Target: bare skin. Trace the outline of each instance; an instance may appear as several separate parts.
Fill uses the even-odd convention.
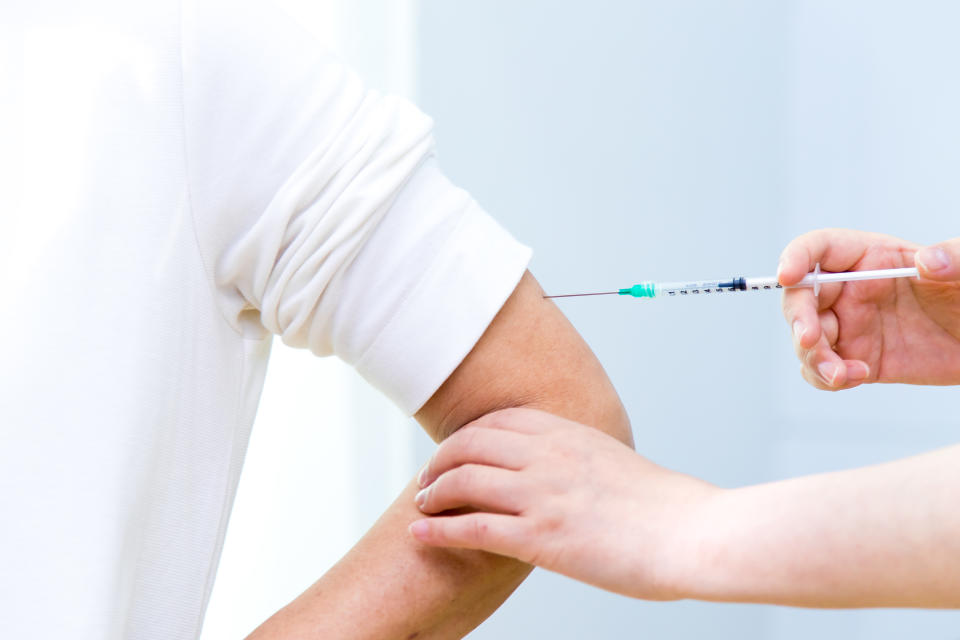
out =
[[[531,409],[511,409],[484,416],[448,439],[432,457],[421,476],[422,491],[414,498],[423,513],[441,515],[411,524],[411,533],[424,543],[479,548],[514,557],[618,593],[649,599],[680,598],[673,575],[679,568],[664,561],[680,557],[669,549],[685,549],[677,534],[683,532],[682,522],[693,515],[718,490],[705,483],[650,463],[617,440],[575,422]],[[465,514],[444,513],[464,506],[478,511]]]
[[[519,558],[618,593],[645,599],[689,598],[816,607],[960,608],[960,445],[881,465],[728,490],[658,467],[615,441],[578,423],[535,411],[513,410],[483,417],[442,444],[424,472],[416,502],[424,514],[435,514],[411,524],[411,534],[426,544],[487,550]],[[823,230],[799,237],[784,250],[779,276],[782,285],[794,284],[818,262],[826,272],[917,265],[922,279],[847,283],[823,288],[818,301],[808,289],[786,291],[783,311],[793,330],[804,377],[817,388],[837,390],[872,381],[946,385],[960,383],[960,240],[924,248],[889,236],[841,230]],[[471,513],[449,512],[462,506],[479,510]]]
[[[412,500],[419,486],[414,480],[373,527],[340,562],[289,605],[270,618],[249,636],[250,640],[334,638],[368,639],[461,638],[491,614],[521,582],[533,567],[514,559],[479,551],[442,549],[424,545],[408,535],[408,524],[422,516]],[[435,440],[442,440],[467,423],[491,411],[511,407],[534,407],[591,424],[625,443],[632,443],[628,419],[611,383],[591,351],[552,302],[543,299],[543,293],[532,276],[526,275],[469,355],[415,417]]]
[[[483,417],[444,442],[429,463],[417,501],[424,514],[440,514],[411,524],[411,534],[427,544],[487,550],[511,556],[627,596],[656,600],[687,598],[814,607],[960,607],[960,445],[877,466],[725,490],[655,465],[612,438],[580,424],[537,411],[514,409]],[[447,510],[466,506],[480,511],[457,515]]]
[[[960,239],[927,248],[922,255],[932,265],[936,258],[948,257],[948,264],[938,269],[929,269],[917,255],[920,245],[886,235],[846,230],[827,229],[809,233],[795,239],[783,251],[778,275],[782,285],[795,284],[819,262],[823,271],[861,270],[917,266],[922,278],[851,282],[824,286],[818,300],[809,288],[786,290],[783,299],[784,315],[792,329],[794,342],[805,379],[816,388],[834,390],[850,388],[866,382],[875,382],[944,385],[960,384]]]

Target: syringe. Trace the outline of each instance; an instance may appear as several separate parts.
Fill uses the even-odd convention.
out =
[[[737,277],[726,280],[713,280],[657,283],[648,281],[615,291],[544,296],[550,298],[604,295],[628,295],[641,298],[669,297],[753,290],[783,289],[776,277]],[[786,288],[813,287],[815,296],[819,294],[821,286],[828,283],[891,278],[918,277],[917,268],[899,268],[844,272],[821,272],[819,262],[814,271],[809,273],[798,283]]]

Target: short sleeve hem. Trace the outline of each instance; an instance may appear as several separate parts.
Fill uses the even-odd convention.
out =
[[[355,366],[361,375],[384,393],[410,416],[420,409],[470,352],[518,284],[531,258],[531,250],[518,242],[471,199],[457,225],[429,268]],[[442,179],[439,184],[445,187],[450,184]]]

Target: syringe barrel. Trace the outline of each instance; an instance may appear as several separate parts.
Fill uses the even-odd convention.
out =
[[[658,283],[647,281],[626,289],[621,289],[616,293],[638,297],[673,297],[739,291],[782,289],[776,277],[735,277],[728,280],[715,280],[668,282]],[[902,268],[855,272],[826,273],[821,271],[818,263],[815,269],[796,284],[787,288],[804,287],[813,287],[815,296],[819,293],[820,287],[823,283],[886,278],[917,277],[917,268]]]
[[[776,277],[758,277],[754,278],[748,277],[744,279],[746,286],[746,290],[766,290],[782,288]]]
[[[738,290],[734,285],[734,281],[708,280],[704,281],[669,282],[655,284],[656,296],[680,296],[719,293]]]

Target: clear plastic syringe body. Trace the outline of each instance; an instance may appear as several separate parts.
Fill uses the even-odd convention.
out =
[[[775,278],[741,278],[722,280],[681,281],[675,282],[644,282],[627,289],[622,289],[617,293],[639,297],[670,297],[696,295],[713,294],[738,291],[780,288]]]
[[[680,282],[670,282],[658,283],[656,286],[656,296],[673,296],[696,295],[737,291],[732,280],[711,280]]]

